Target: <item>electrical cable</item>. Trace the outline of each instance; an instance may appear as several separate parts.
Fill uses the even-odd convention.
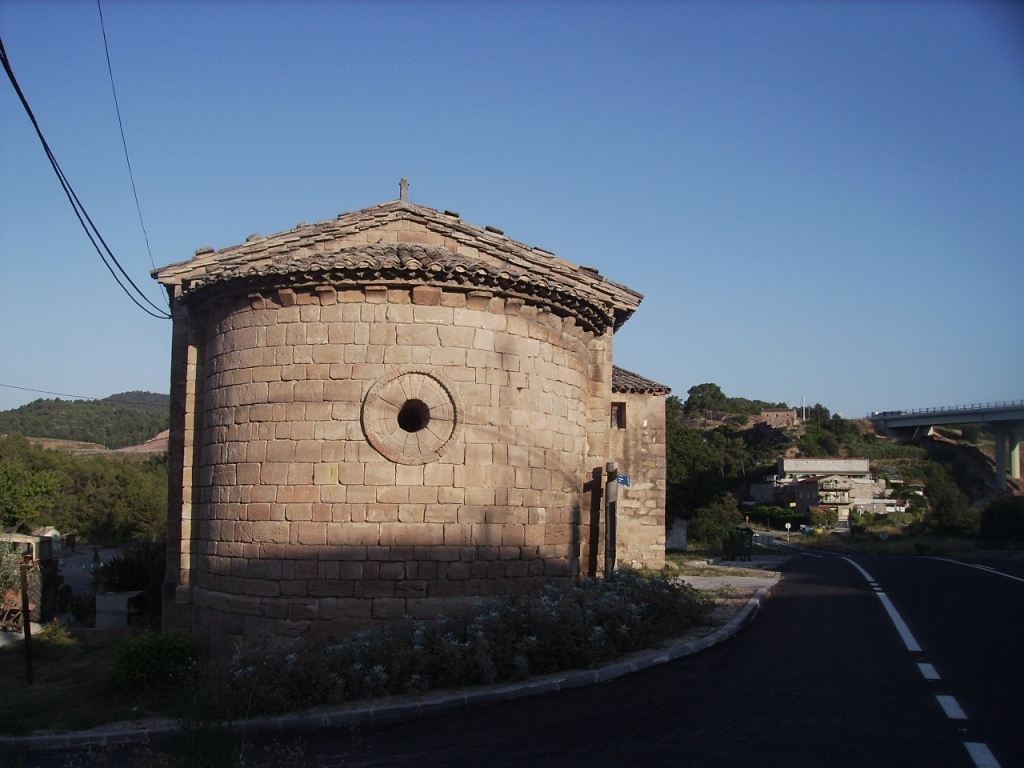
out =
[[[153,403],[147,403],[142,401],[124,400],[111,401],[107,398],[101,398],[62,393],[18,386],[0,383],[0,387],[36,393],[47,394],[63,397],[74,398],[78,400],[104,402],[110,402],[114,405],[134,405],[152,407]]]
[[[55,395],[59,397],[68,397],[83,400],[95,400],[100,399],[91,397],[48,391],[0,383],[0,387],[8,388],[37,393]]]
[[[156,268],[146,228],[144,222],[133,173],[125,138],[124,129],[115,87],[109,50],[101,4],[101,0],[97,0],[97,4],[109,76],[124,152],[140,224],[144,237],[151,265],[155,271]]]
[[[153,303],[134,282],[118,261],[83,206],[64,174],[43,135],[37,120],[15,76],[1,38],[0,39],[0,61],[28,116],[44,149],[46,155],[82,227],[100,258],[119,286],[133,303],[152,317],[159,319],[171,319],[170,313]],[[124,284],[109,262],[107,256],[117,269],[138,295],[151,309],[143,305]],[[97,240],[103,245],[102,251],[97,243]]]

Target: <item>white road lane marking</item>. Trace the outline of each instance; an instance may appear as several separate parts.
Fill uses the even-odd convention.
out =
[[[949,695],[937,695],[936,698],[949,719],[965,720],[968,719],[966,714],[962,709],[954,697]]]
[[[842,557],[858,570],[875,590],[909,651],[922,652],[921,648],[898,612],[892,604],[887,595],[878,588],[877,584],[867,571],[849,557]],[[986,744],[978,742],[964,742],[964,745],[977,768],[1002,768]],[[949,719],[960,720],[968,720],[967,716],[954,697],[949,695],[937,695],[936,699]],[[932,664],[920,662],[917,666],[926,680],[940,680],[940,676]],[[972,567],[1019,581],[1024,580],[986,567],[943,558],[932,558]]]
[[[932,557],[931,559],[957,564],[1001,576],[1024,583],[1024,578],[1017,577],[997,570],[991,567],[954,560],[949,558],[937,557]]]
[[[1000,765],[986,744],[975,742],[965,742],[964,745],[977,768],[1000,768]]]
[[[923,676],[927,680],[941,680],[940,676],[931,663],[918,663],[917,665]]]
[[[885,608],[905,645],[908,651],[913,652],[921,652],[922,648],[918,643],[902,618],[891,602],[887,595],[883,592],[878,592],[877,595]]]
[[[921,648],[904,621],[887,596],[883,591],[875,591],[909,652],[922,652]],[[877,582],[866,570],[849,557],[842,558],[854,566],[864,577],[869,584]]]

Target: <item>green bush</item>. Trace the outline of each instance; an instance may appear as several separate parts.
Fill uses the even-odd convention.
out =
[[[70,607],[72,615],[76,621],[83,625],[87,624],[91,624],[96,612],[96,598],[94,594],[83,596],[84,595],[73,594]]]
[[[689,522],[688,527],[688,538],[702,542],[716,542],[724,538],[729,529],[744,522],[744,517],[739,511],[735,498],[726,493],[707,506],[700,508]]]
[[[175,633],[156,633],[147,631],[125,640],[118,649],[117,656],[111,671],[111,684],[119,690],[140,692],[148,688],[178,684],[185,680],[195,665],[197,656],[191,637]]]
[[[789,509],[772,505],[760,505],[744,509],[744,513],[750,518],[751,522],[771,527],[776,530],[784,528],[786,522],[790,523],[793,529],[797,529],[809,522],[808,516],[797,512],[793,509]]]
[[[20,565],[22,558],[18,550],[17,545],[12,542],[0,542],[0,597],[13,590],[20,590]]]
[[[1024,497],[1006,496],[992,501],[980,512],[980,537],[985,540],[1003,542],[1024,542]]]
[[[120,592],[158,588],[162,585],[166,570],[166,543],[139,543],[126,548],[125,553],[112,558],[97,568],[93,576],[93,585],[96,590],[102,592]]]
[[[961,426],[961,439],[966,442],[973,444],[977,444],[981,437],[981,428],[977,425],[970,424]]]
[[[815,527],[829,527],[838,522],[838,513],[835,509],[829,508],[818,508],[809,510],[809,517],[811,525]]]

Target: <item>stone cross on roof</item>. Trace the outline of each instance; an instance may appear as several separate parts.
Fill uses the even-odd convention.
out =
[[[408,193],[409,183],[406,178],[402,178],[399,185],[400,187],[400,200],[404,201],[408,201]]]

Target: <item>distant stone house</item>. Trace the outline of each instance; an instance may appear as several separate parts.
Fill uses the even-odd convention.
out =
[[[796,409],[767,409],[761,411],[759,421],[766,424],[770,427],[780,429],[796,425],[799,421],[798,413]]]
[[[612,460],[632,481],[620,489],[616,553],[621,563],[657,568],[664,563],[664,396],[669,389],[612,366],[613,333],[635,312],[643,296],[590,270],[445,212],[409,203],[404,186],[401,199],[220,250],[200,248],[193,259],[154,271],[171,296],[173,312],[168,573],[165,589],[164,628],[190,631],[208,653],[224,655],[238,638],[297,635],[317,627],[337,635],[404,615],[431,617],[460,603],[602,571],[602,470]]]

